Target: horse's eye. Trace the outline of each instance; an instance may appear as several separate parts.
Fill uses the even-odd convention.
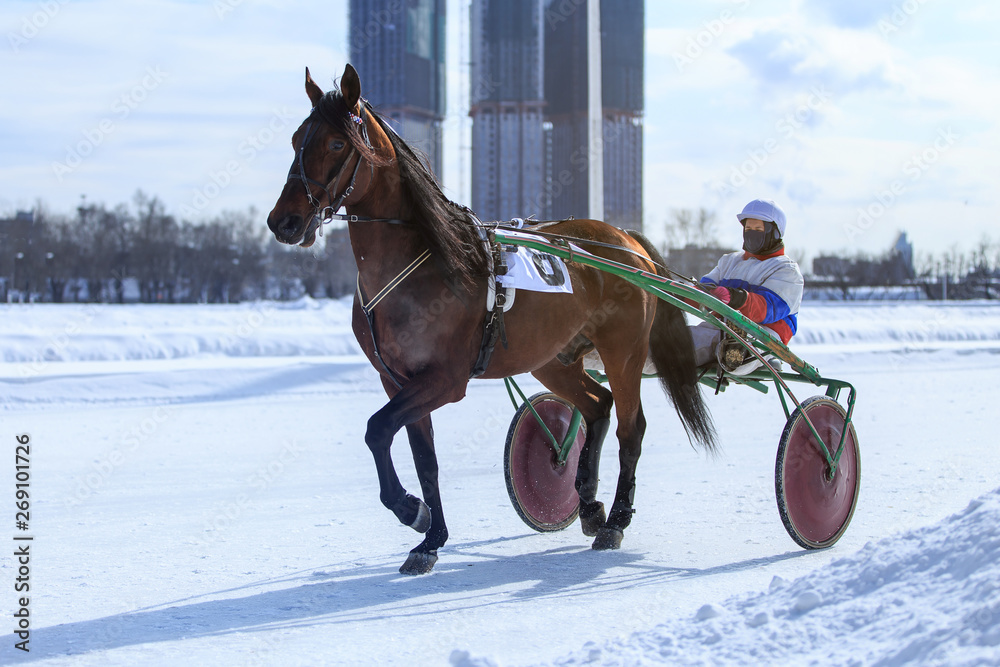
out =
[[[338,140],[332,140],[329,147],[331,151],[338,151],[342,150],[345,146],[345,142]]]

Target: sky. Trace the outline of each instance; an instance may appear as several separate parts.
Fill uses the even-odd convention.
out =
[[[991,218],[1000,208],[1000,131],[1000,4],[969,0],[716,0],[697,3],[649,0],[646,4],[646,85],[644,153],[644,227],[655,240],[665,239],[664,226],[677,208],[706,209],[717,213],[716,239],[733,246],[740,244],[735,215],[751,198],[774,198],[787,212],[786,245],[802,259],[829,252],[881,254],[905,231],[919,254],[973,248],[987,235],[1000,240]],[[172,215],[195,222],[254,205],[263,224],[283,185],[292,157],[289,138],[311,107],[303,89],[305,66],[325,90],[339,78],[348,59],[347,1],[186,0],[5,0],[0,6],[0,216],[41,203],[52,213],[71,214],[83,198],[110,206],[130,202],[137,189],[160,198]],[[447,195],[464,204],[471,200],[468,101],[468,2],[448,0],[448,112],[445,124],[443,184]],[[571,7],[578,0],[556,0]]]

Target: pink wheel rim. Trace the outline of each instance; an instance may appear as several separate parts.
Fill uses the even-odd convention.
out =
[[[783,493],[788,519],[798,535],[812,546],[826,546],[837,540],[850,521],[854,510],[858,485],[859,464],[854,430],[849,428],[835,476],[829,478],[826,460],[805,419],[799,414],[786,438],[782,476]],[[834,401],[821,400],[802,406],[833,456],[838,446],[845,423],[844,414]]]
[[[584,429],[580,429],[565,463],[561,466],[557,461],[557,455],[547,436],[529,409],[522,413],[511,447],[509,462],[509,475],[517,503],[530,520],[541,527],[554,526],[575,518],[579,503],[579,498],[575,488],[576,471],[584,438]],[[573,409],[556,398],[544,398],[533,403],[536,410],[557,440],[561,442],[567,433],[573,414]]]

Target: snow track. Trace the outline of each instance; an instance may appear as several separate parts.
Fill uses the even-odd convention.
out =
[[[240,328],[260,306],[110,308],[68,333],[83,308],[0,306],[0,437],[12,446],[15,433],[32,434],[32,510],[31,653],[16,651],[13,634],[0,635],[0,663],[27,662],[43,665],[312,664],[484,665],[571,664],[850,664],[994,664],[1000,660],[998,538],[1000,459],[995,432],[1000,310],[983,303],[952,311],[923,339],[905,332],[925,314],[863,306],[816,306],[812,342],[794,349],[826,374],[851,380],[860,391],[855,420],[862,451],[862,493],[852,525],[835,549],[803,552],[786,536],[774,507],[774,456],[784,417],[776,397],[737,387],[709,400],[724,450],[716,461],[693,451],[655,382],[643,388],[648,428],[639,469],[635,518],[618,553],[594,553],[576,525],[558,534],[538,535],[519,522],[505,494],[501,456],[512,408],[500,381],[473,381],[466,400],[435,413],[443,498],[452,536],[431,576],[404,578],[396,570],[420,538],[381,506],[372,462],[362,439],[367,418],[385,402],[373,372],[353,347],[345,302],[305,303],[274,313],[249,334]],[[601,499],[610,499],[617,470],[617,451],[611,438],[602,461]],[[405,486],[417,489],[403,436],[393,451]],[[127,326],[147,332],[146,344],[125,349],[115,339]],[[12,585],[3,585],[0,610],[10,620],[16,600]],[[16,564],[5,555],[0,577],[12,583]],[[199,345],[161,345],[179,332]],[[527,377],[521,383],[529,394],[539,386]]]

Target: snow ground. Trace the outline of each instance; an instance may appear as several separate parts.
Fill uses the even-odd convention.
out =
[[[1000,309],[989,304],[808,304],[794,350],[827,375],[851,380],[860,391],[855,420],[862,451],[862,492],[852,526],[833,550],[801,551],[784,533],[773,501],[773,458],[784,418],[776,398],[738,387],[709,400],[725,451],[716,461],[692,450],[655,382],[645,387],[647,432],[636,497],[637,513],[620,552],[595,553],[577,527],[541,536],[520,522],[507,500],[500,457],[512,410],[501,382],[474,381],[465,400],[435,414],[443,496],[452,536],[431,576],[404,578],[396,569],[420,538],[384,510],[363,436],[366,419],[384,403],[384,395],[350,334],[346,302],[305,302],[224,307],[0,306],[0,436],[12,450],[14,434],[32,435],[31,653],[14,650],[15,635],[0,636],[0,663],[27,662],[44,665],[291,664],[505,665],[550,664],[995,664],[1000,661],[1000,567],[997,555],[1000,464],[994,427],[996,374],[1000,367]],[[16,564],[8,555],[1,563],[0,611],[11,622]],[[602,461],[602,498],[611,495],[618,462],[611,440]],[[402,436],[394,452],[404,485],[417,488]],[[13,460],[6,477],[13,496]],[[526,377],[525,392],[541,388]]]

